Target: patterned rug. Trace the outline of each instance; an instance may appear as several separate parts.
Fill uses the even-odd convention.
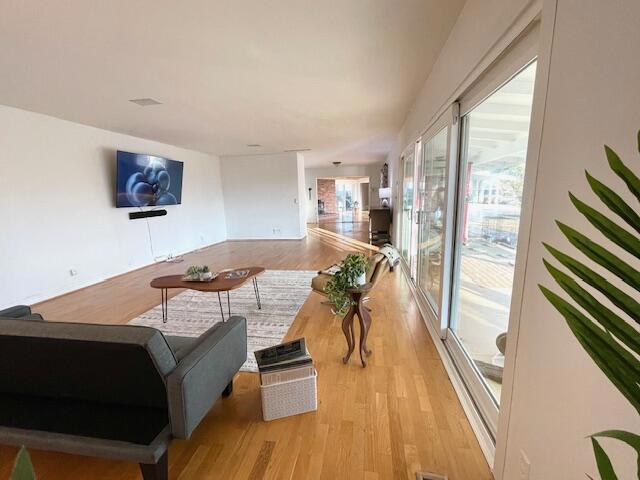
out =
[[[253,352],[257,350],[281,343],[309,294],[311,290],[311,279],[318,273],[314,271],[284,270],[268,270],[258,278],[262,309],[258,310],[252,282],[250,281],[240,288],[230,292],[231,308],[232,315],[241,315],[247,319],[248,341],[248,357],[241,371],[258,372]],[[155,327],[167,335],[196,337],[221,320],[220,308],[217,294],[187,290],[168,300],[168,322],[163,325],[161,304],[155,307],[129,322],[129,324]],[[221,293],[226,320],[227,312],[226,293]]]

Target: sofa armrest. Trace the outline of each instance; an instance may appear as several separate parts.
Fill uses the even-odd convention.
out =
[[[43,320],[42,316],[38,314],[32,314],[31,307],[23,305],[18,305],[4,310],[0,310],[0,318],[24,319],[25,320]]]
[[[247,359],[247,338],[246,321],[244,317],[234,316],[205,332],[195,344],[192,350],[183,357],[176,367],[167,377],[168,400],[172,434],[178,438],[188,438],[208,412]]]

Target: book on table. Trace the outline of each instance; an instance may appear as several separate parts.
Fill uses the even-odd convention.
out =
[[[235,279],[244,278],[249,274],[249,270],[231,270],[233,271],[228,271],[225,275],[225,279]]]

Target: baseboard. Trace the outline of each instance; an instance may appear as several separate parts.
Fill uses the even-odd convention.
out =
[[[299,241],[304,239],[308,236],[306,234],[299,237],[245,237],[233,238],[229,238],[226,240],[230,242],[253,241]]]
[[[417,291],[415,286],[411,281],[407,271],[406,266],[402,262],[401,269],[418,307],[422,318],[433,341],[465,414],[479,443],[481,449],[490,468],[492,470],[495,457],[495,441],[482,418],[459,373],[452,359],[432,321],[429,320],[432,316],[427,306],[423,304]]]
[[[139,271],[156,265],[159,263],[164,263],[164,261],[153,261],[153,262],[132,268],[117,274],[90,281],[76,288],[40,298],[38,296],[34,296],[32,301],[27,302],[32,306],[37,306],[42,303],[57,299],[86,289],[107,281],[115,279],[133,272]],[[205,249],[225,242],[227,240],[223,240],[216,242],[199,247],[198,248],[177,253],[174,258],[198,252]]]

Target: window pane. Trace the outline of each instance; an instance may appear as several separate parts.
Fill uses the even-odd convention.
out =
[[[404,163],[403,186],[403,194],[402,217],[401,223],[402,227],[401,250],[401,254],[407,263],[408,265],[410,261],[410,243],[413,212],[413,194],[414,182],[413,178],[414,168],[414,156],[410,155],[405,158]]]
[[[461,183],[459,187],[464,194],[462,204],[458,212],[457,256],[451,327],[480,372],[497,402],[500,397],[505,344],[511,298],[530,120],[536,63],[527,67],[506,84],[463,117],[462,158],[460,173]]]
[[[448,128],[445,128],[424,143],[421,169],[420,194],[420,225],[418,255],[419,262],[418,279],[418,285],[428,299],[435,312],[438,313],[440,297],[443,242],[443,230],[445,193]]]

